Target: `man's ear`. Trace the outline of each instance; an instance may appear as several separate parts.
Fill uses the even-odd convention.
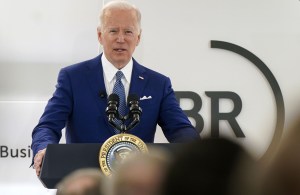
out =
[[[99,42],[102,46],[102,39],[103,33],[102,35],[101,27],[97,27],[97,31],[98,39]]]
[[[141,39],[142,29],[140,29],[140,34],[139,32],[138,39],[136,45],[137,47],[139,44]]]

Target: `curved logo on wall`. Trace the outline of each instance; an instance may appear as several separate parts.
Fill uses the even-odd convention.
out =
[[[280,139],[283,131],[285,114],[284,103],[282,92],[276,79],[266,64],[255,55],[253,53],[242,47],[228,42],[212,40],[211,43],[211,48],[216,49],[221,49],[232,52],[241,56],[245,58],[251,62],[263,75],[267,81],[272,90],[275,99],[276,107],[276,123],[273,136],[269,145],[266,153],[262,157],[264,160],[276,146]],[[242,110],[242,101],[240,97],[237,93],[230,91],[206,91],[205,93],[211,100],[211,137],[219,137],[220,128],[219,125],[219,121],[224,120],[228,121],[229,124],[234,133],[237,138],[244,138],[246,137],[244,133],[236,119]],[[202,101],[200,97],[197,93],[190,91],[175,91],[178,102],[181,99],[190,99],[194,102],[193,108],[188,110],[184,110],[187,115],[195,120],[195,127],[200,134],[203,129],[204,125],[204,121],[202,117],[199,113],[201,109],[202,105]],[[224,113],[219,111],[220,103],[220,99],[228,99],[232,101],[234,106],[231,112]]]

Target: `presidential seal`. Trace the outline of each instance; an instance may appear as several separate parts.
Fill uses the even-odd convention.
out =
[[[137,153],[147,153],[148,151],[146,144],[139,138],[131,134],[121,133],[123,134],[118,134],[111,137],[105,141],[100,150],[99,155],[99,161],[100,167],[102,171],[106,176],[110,176],[115,170],[116,167],[120,164],[122,164],[125,159],[130,155]]]

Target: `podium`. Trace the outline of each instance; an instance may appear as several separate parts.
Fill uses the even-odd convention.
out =
[[[78,169],[85,168],[100,168],[99,161],[99,152],[102,144],[87,144],[48,144],[45,156],[43,160],[41,171],[39,178],[42,183],[46,188],[51,189],[55,189],[56,184],[60,182],[63,178],[72,172]],[[164,144],[147,144],[149,149],[154,148],[158,148],[166,150],[173,153],[179,144]]]

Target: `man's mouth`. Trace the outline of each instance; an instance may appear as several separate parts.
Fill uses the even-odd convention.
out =
[[[120,48],[115,48],[114,51],[118,52],[122,52],[126,51],[126,49]]]

